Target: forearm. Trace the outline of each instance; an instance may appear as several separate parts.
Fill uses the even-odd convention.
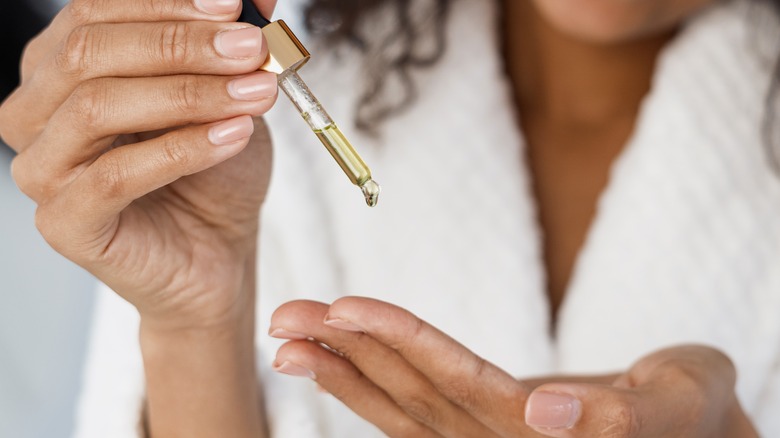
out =
[[[244,296],[252,298],[237,319],[218,327],[187,330],[162,330],[142,321],[140,337],[147,383],[147,426],[152,437],[208,437],[219,436],[242,437],[266,437],[264,417],[255,364],[254,328],[255,322],[254,307],[254,292],[255,280],[245,282]]]

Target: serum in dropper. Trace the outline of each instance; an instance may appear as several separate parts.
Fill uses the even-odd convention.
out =
[[[261,69],[278,74],[278,85],[291,100],[309,126],[327,149],[353,184],[361,189],[368,205],[373,208],[377,204],[381,188],[372,178],[371,171],[351,144],[327,113],[320,102],[313,94],[297,72],[310,58],[310,54],[285,23],[281,20],[271,22],[260,15],[251,0],[243,0],[243,11],[239,20],[261,27],[268,45],[269,55]]]

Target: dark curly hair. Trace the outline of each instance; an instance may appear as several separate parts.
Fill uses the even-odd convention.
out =
[[[311,0],[305,12],[306,24],[310,31],[333,43],[345,43],[353,45],[366,53],[367,70],[372,73],[357,103],[356,127],[372,133],[383,120],[407,108],[415,99],[417,90],[411,76],[412,71],[436,63],[446,49],[445,29],[448,12],[454,0],[428,0],[421,10],[412,11],[412,5],[418,6],[414,0]],[[777,121],[778,112],[777,98],[780,93],[780,54],[777,54],[775,74],[767,96],[763,132],[764,140],[771,163],[780,175],[780,125]],[[380,12],[394,17],[392,31],[383,39],[369,38],[366,28],[361,27],[365,17]],[[391,81],[398,81],[402,86],[400,95],[386,92]],[[753,0],[771,4],[780,17],[780,0]],[[421,54],[418,48],[422,45],[430,48]],[[422,40],[433,41],[433,44],[419,44]]]
[[[453,0],[429,0],[422,2],[411,0],[311,0],[305,11],[305,21],[309,31],[331,43],[346,43],[355,46],[365,54],[368,81],[358,99],[355,123],[358,129],[373,133],[381,121],[407,108],[417,97],[417,89],[411,75],[413,70],[433,65],[440,59],[446,48],[445,30],[447,15]],[[384,36],[377,38],[374,29],[369,30],[364,27],[364,17],[380,13],[391,21],[391,27]],[[400,85],[391,89],[394,82]]]

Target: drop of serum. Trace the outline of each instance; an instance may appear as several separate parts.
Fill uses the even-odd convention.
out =
[[[369,207],[374,207],[377,205],[379,197],[381,191],[381,187],[373,179],[369,179],[360,187],[365,197],[366,202]]]

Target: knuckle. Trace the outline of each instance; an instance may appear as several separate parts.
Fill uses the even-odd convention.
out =
[[[474,390],[474,382],[482,382],[487,362],[479,356],[473,358],[473,363],[469,364],[470,370],[465,376],[460,375],[449,378],[442,381],[438,384],[440,391],[453,401],[464,408],[469,409],[480,405],[484,402],[480,398],[478,392]]]
[[[100,1],[90,0],[71,0],[68,6],[68,11],[72,20],[76,23],[86,23],[91,22],[96,12],[97,7]]]
[[[193,35],[193,29],[187,22],[171,22],[163,24],[161,31],[158,44],[159,44],[158,51],[162,61],[170,65],[175,65],[187,63],[192,56],[190,42]]]
[[[33,193],[33,184],[29,170],[29,167],[27,163],[26,154],[18,154],[11,162],[11,168],[10,170],[12,178],[21,191],[29,196]]]
[[[162,151],[164,163],[168,166],[180,168],[188,168],[192,163],[192,157],[186,143],[176,135],[165,136]]]
[[[196,77],[191,76],[189,77],[184,77],[176,86],[172,88],[170,99],[172,102],[174,107],[181,112],[187,113],[191,113],[199,110],[203,97],[201,91],[201,80]]]
[[[424,424],[436,424],[439,416],[439,414],[434,404],[431,402],[432,398],[428,397],[424,394],[418,393],[400,397],[397,404],[409,415]]]
[[[177,5],[178,2],[172,1],[146,0],[139,2],[139,6],[143,9],[145,15],[157,20],[163,20],[172,16],[180,5]]]
[[[106,85],[106,80],[101,79],[97,79],[82,83],[78,86],[69,99],[66,109],[67,109],[69,119],[75,121],[84,129],[87,134],[93,134],[105,126],[111,112],[108,103],[108,94],[112,88]]]
[[[40,36],[38,36],[29,41],[23,49],[20,66],[23,80],[31,75],[31,73],[34,69],[37,62],[40,58],[43,49]]]
[[[16,151],[21,152],[27,149],[44,128],[40,121],[32,117],[30,109],[30,101],[29,97],[25,95],[26,91],[23,85],[15,89],[0,107],[0,138],[7,145]]]
[[[79,77],[85,74],[87,70],[96,58],[95,54],[101,43],[102,36],[98,26],[88,25],[82,25],[73,29],[64,40],[60,49],[55,56],[54,61],[57,68],[64,73],[73,76]]]
[[[37,161],[28,153],[23,152],[14,157],[11,163],[10,170],[12,178],[21,192],[37,202],[42,202],[55,196],[59,189],[61,180],[45,170],[41,163]]]
[[[97,193],[101,193],[106,198],[112,198],[123,197],[127,187],[126,181],[128,174],[127,168],[122,161],[117,159],[115,156],[110,159],[102,160],[99,166],[95,166],[96,168],[91,183]]]
[[[451,380],[440,383],[441,391],[443,393],[454,402],[460,406],[468,410],[479,405],[476,394],[473,390],[470,385],[473,380],[468,381],[463,379],[451,379]]]
[[[635,406],[626,400],[616,400],[604,408],[604,426],[599,436],[611,438],[634,438],[639,436],[640,429],[640,425]]]

